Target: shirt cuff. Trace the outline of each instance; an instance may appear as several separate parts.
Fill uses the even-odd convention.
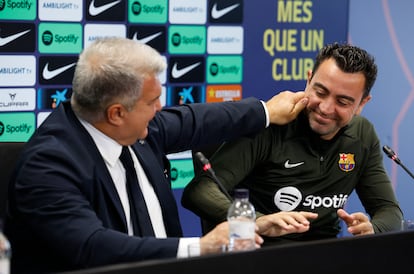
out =
[[[189,257],[188,250],[188,245],[192,243],[199,243],[200,239],[199,237],[188,237],[184,238],[180,238],[177,253],[177,258],[187,258]]]
[[[268,110],[265,102],[261,100],[260,100],[263,106],[265,112],[266,120],[266,124],[265,126],[266,128],[269,127],[270,123],[270,119]]]

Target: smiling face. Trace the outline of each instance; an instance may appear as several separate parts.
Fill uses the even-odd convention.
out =
[[[336,64],[333,58],[323,61],[314,75],[309,71],[305,92],[309,99],[309,102],[306,108],[306,112],[309,120],[310,126],[314,132],[320,135],[321,139],[328,140],[332,139],[338,132],[342,128],[348,124],[352,119],[354,115],[360,114],[365,104],[370,100],[370,96],[363,98],[365,83],[365,78],[363,72],[353,73],[349,73],[343,72]]]

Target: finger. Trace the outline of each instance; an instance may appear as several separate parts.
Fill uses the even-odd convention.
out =
[[[318,214],[313,212],[310,212],[302,211],[299,213],[309,220],[310,219],[316,219],[318,216]]]
[[[263,244],[264,240],[263,239],[260,235],[256,233],[255,236],[255,240],[256,246],[259,245]]]
[[[301,214],[297,212],[292,212],[291,214],[284,216],[283,221],[288,225],[283,228],[288,228],[287,226],[298,228],[301,228],[305,226],[309,226],[310,223],[306,217],[305,217]]]
[[[298,92],[294,92],[294,102],[298,102],[302,99],[305,98],[305,92],[301,91],[296,91]]]
[[[338,209],[337,213],[340,218],[348,224],[348,225],[353,223],[354,219],[354,217],[346,212],[346,211],[342,209]]]
[[[307,105],[309,101],[310,100],[306,97],[301,96],[301,97],[298,102],[294,105],[292,112],[295,114],[299,114]]]
[[[364,223],[360,223],[349,227],[348,230],[348,232],[354,235],[359,235],[363,234],[364,231],[367,230],[365,225]]]
[[[355,219],[356,219],[361,222],[365,222],[369,221],[369,220],[368,216],[361,212],[356,213],[354,215]]]
[[[309,220],[304,216],[301,214],[296,214],[292,216],[291,217],[289,221],[290,224],[296,226],[294,227],[299,227],[304,225],[307,226],[310,224]]]
[[[316,219],[318,216],[318,214],[316,213],[304,211],[299,211],[301,212],[290,212],[290,216],[295,219],[295,221],[302,224],[309,225],[310,223],[309,219]]]

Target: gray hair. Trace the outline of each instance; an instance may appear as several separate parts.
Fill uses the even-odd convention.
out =
[[[75,113],[84,120],[91,122],[95,122],[104,119],[106,109],[112,104],[119,103],[126,107],[129,112],[141,95],[141,89],[145,78],[151,75],[157,75],[164,71],[166,67],[166,63],[163,57],[155,50],[149,46],[126,38],[106,38],[97,40],[85,48],[79,57],[75,70],[72,86],[73,91],[71,101],[72,107]]]

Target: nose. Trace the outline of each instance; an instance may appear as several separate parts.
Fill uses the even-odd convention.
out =
[[[155,108],[155,112],[157,112],[161,111],[162,107],[161,102],[162,101],[158,98],[154,106]]]
[[[335,103],[332,98],[328,97],[321,100],[319,104],[319,108],[321,112],[321,114],[328,115],[334,113],[335,109]]]

